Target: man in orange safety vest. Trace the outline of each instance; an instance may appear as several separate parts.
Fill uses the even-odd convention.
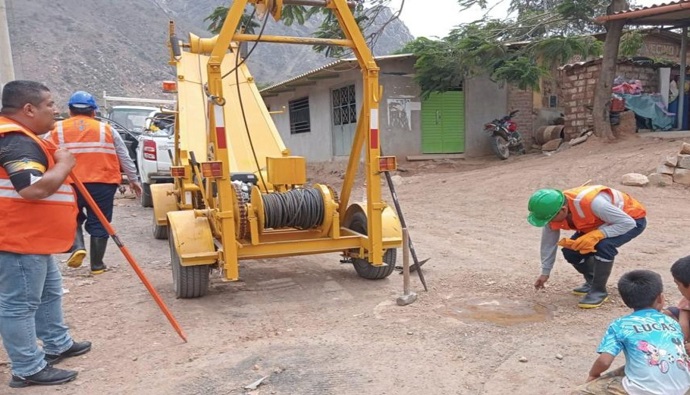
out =
[[[77,91],[70,98],[68,104],[71,118],[56,123],[56,127],[50,134],[49,138],[57,145],[68,150],[75,156],[77,163],[73,171],[76,178],[82,182],[108,221],[112,220],[114,197],[121,180],[121,168],[126,172],[131,190],[139,197],[141,193],[135,166],[120,135],[107,124],[94,119],[98,107],[93,96],[87,92]],[[90,235],[90,259],[91,273],[95,275],[105,272],[107,268],[103,261],[109,236],[106,230],[79,192],[77,190],[79,211],[77,217],[77,229],[70,257],[66,263],[71,267],[80,267],[86,254],[81,224]]]

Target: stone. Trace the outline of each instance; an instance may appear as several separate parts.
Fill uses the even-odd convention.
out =
[[[648,177],[642,174],[636,173],[627,173],[622,176],[621,183],[628,186],[643,186],[648,185],[649,181]]]
[[[521,356],[520,358],[519,356],[519,362],[523,362],[524,363],[528,362],[528,360],[525,356]]]
[[[675,168],[673,167],[667,166],[662,164],[662,165],[659,166],[656,171],[658,173],[672,175],[674,174]]]
[[[676,166],[680,168],[689,169],[690,169],[690,155],[682,154],[680,154],[676,156],[677,162]]]
[[[648,177],[650,184],[654,186],[668,186],[672,185],[673,181],[673,177],[672,175],[657,173],[651,173]]]
[[[677,167],[673,175],[673,181],[676,183],[682,184],[683,185],[690,186],[690,170],[686,169],[678,168]]]
[[[667,156],[665,161],[664,164],[664,165],[672,167],[676,167],[678,164],[679,157],[682,155],[677,155],[675,156]]]
[[[680,152],[680,154],[690,154],[690,144],[688,143],[683,143]]]
[[[547,142],[541,146],[542,151],[554,151],[558,149],[562,142],[562,138],[557,138],[559,139],[554,139]]]
[[[394,175],[392,176],[391,177],[391,181],[393,182],[394,186],[399,186],[403,184],[403,177],[399,175]]]
[[[581,136],[573,139],[569,141],[569,145],[571,146],[575,146],[576,145],[584,142],[588,139],[589,135],[590,134],[585,134]]]

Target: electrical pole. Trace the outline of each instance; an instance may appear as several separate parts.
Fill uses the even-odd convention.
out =
[[[7,9],[5,0],[0,0],[0,91],[6,83],[15,79],[10,40],[7,18]]]

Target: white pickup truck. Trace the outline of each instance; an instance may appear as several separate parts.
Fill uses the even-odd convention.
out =
[[[171,157],[174,153],[173,126],[174,128],[174,114],[163,112],[157,110],[151,112],[146,119],[146,125],[143,131],[138,137],[138,142],[136,145],[136,161],[142,185],[141,205],[144,207],[152,207],[151,189],[150,188],[151,184],[173,182],[170,171],[171,161]]]

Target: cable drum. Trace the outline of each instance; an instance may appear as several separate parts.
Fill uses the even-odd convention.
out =
[[[271,228],[275,229],[289,227],[300,229],[309,229],[314,228],[322,224],[324,220],[325,204],[320,190],[315,188],[306,188],[302,189],[295,189],[285,192],[262,194],[262,201],[264,208],[264,228]]]

